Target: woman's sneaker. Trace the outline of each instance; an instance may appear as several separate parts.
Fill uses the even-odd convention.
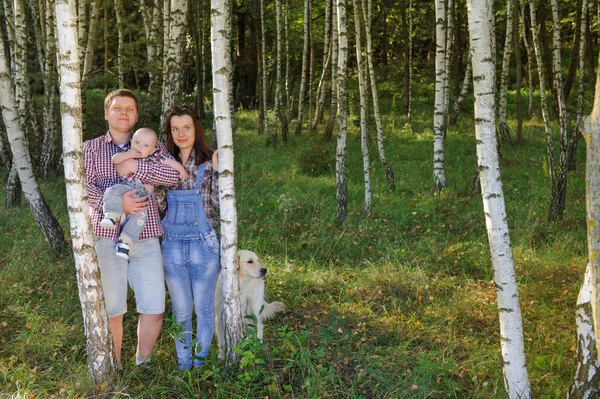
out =
[[[126,242],[120,241],[119,241],[116,246],[116,256],[118,256],[126,260],[130,259],[129,258],[129,252],[130,246]]]
[[[118,222],[114,219],[110,217],[106,217],[101,220],[100,225],[102,228],[109,229],[113,230],[116,229],[117,223]]]

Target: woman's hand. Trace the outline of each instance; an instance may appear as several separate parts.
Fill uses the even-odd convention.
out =
[[[213,170],[217,171],[218,169],[218,150],[217,150],[213,153],[212,158],[212,164]]]

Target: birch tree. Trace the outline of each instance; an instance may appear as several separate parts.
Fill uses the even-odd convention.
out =
[[[576,170],[576,159],[577,145],[580,135],[583,117],[584,98],[586,74],[585,73],[585,50],[586,48],[585,33],[587,29],[587,18],[582,17],[580,21],[580,32],[578,46],[578,61],[579,79],[577,105],[577,113],[575,126],[573,128],[572,138],[570,143],[568,155],[567,168],[570,172]],[[588,9],[588,0],[582,0],[582,15],[587,15]]]
[[[380,162],[385,169],[386,177],[389,186],[392,191],[395,190],[395,179],[393,170],[387,160],[384,147],[384,136],[379,107],[379,102],[376,79],[373,60],[372,49],[371,23],[372,19],[372,1],[368,0],[365,8],[364,2],[361,2],[362,6],[363,21],[365,26],[366,36],[366,51],[367,67],[369,75],[374,111],[377,133],[377,142]]]
[[[557,201],[558,178],[556,172],[554,153],[554,145],[552,135],[552,130],[550,124],[550,118],[546,95],[545,78],[544,66],[540,43],[537,30],[537,21],[535,8],[532,0],[529,0],[529,4],[531,19],[531,28],[533,44],[535,52],[540,86],[540,92],[541,106],[547,145],[547,155],[548,171],[550,176],[551,186],[551,195],[548,220],[552,221],[555,220],[557,215],[555,205]]]
[[[263,104],[262,112],[263,130],[267,143],[271,143],[276,147],[276,128],[275,131],[275,137],[271,137],[271,133],[269,132],[268,117],[267,85],[266,60],[266,47],[265,32],[264,9],[265,7],[264,0],[259,0],[260,14],[260,23],[261,29],[260,38],[261,36],[260,45],[260,55],[261,75],[260,73]]]
[[[503,369],[505,388],[510,399],[524,399],[532,397],[525,360],[522,320],[516,279],[498,158],[495,121],[495,61],[493,0],[467,0],[470,47],[473,65],[473,80],[475,101],[474,110],[478,165],[485,218],[494,274],[499,315],[502,357],[504,362]]]
[[[565,208],[566,200],[567,178],[568,128],[567,110],[564,92],[561,68],[561,47],[560,22],[558,4],[557,0],[551,0],[553,20],[553,80],[558,102],[558,115],[560,131],[560,154],[557,179],[551,194],[551,200],[548,220],[554,221],[562,217]]]
[[[364,215],[370,215],[372,197],[371,192],[370,166],[369,157],[367,123],[367,94],[365,66],[362,54],[361,21],[358,2],[353,0],[355,28],[356,53],[358,73],[359,83],[360,107],[360,120],[361,146],[363,161],[364,195],[365,200],[364,207]]]
[[[597,255],[600,253],[600,68],[597,67],[594,100],[591,113],[583,119],[583,134],[586,144],[586,203],[588,258],[589,267],[591,268],[592,296],[593,331],[600,331],[600,256]],[[600,356],[600,340],[596,337],[595,343],[597,356]]]
[[[89,21],[89,28],[83,59],[81,60],[83,67],[81,74],[82,74],[82,84],[86,81],[88,75],[92,68],[94,52],[96,45],[98,33],[98,27],[100,18],[101,0],[93,0],[91,11],[91,17]],[[80,16],[80,18],[86,18],[86,16]]]
[[[321,121],[325,102],[326,92],[325,88],[326,84],[326,78],[331,58],[332,47],[330,42],[331,20],[331,0],[325,0],[325,10],[324,33],[323,64],[321,75],[317,88],[316,99],[316,104],[314,118],[310,124],[309,131],[313,132],[316,127]]]
[[[282,44],[282,13],[281,0],[275,0],[276,16],[276,40],[277,44],[276,65],[276,83],[274,109],[274,124],[275,137],[277,134],[277,126],[278,128],[277,119],[281,122],[282,141],[287,142],[289,120],[287,110],[283,105],[282,80],[282,51],[283,53]]]
[[[225,331],[226,362],[235,362],[239,356],[235,353],[234,349],[242,337],[242,320],[237,273],[237,218],[235,201],[233,136],[229,100],[229,74],[232,67],[229,52],[228,19],[231,15],[227,10],[227,0],[211,0],[211,42],[212,62],[213,96],[214,109],[219,156],[218,164],[221,238],[221,268],[223,287],[223,312]]]
[[[500,98],[498,110],[498,118],[500,134],[501,137],[504,142],[512,142],[507,121],[507,108],[508,86],[509,73],[513,36],[513,25],[512,21],[513,13],[513,0],[507,0],[507,6],[506,31],[504,48],[502,66],[500,78]]]
[[[115,366],[114,350],[104,303],[104,296],[101,288],[99,271],[90,218],[90,213],[85,182],[85,172],[83,158],[81,88],[77,42],[77,24],[74,3],[66,0],[56,0],[56,8],[59,54],[61,105],[63,141],[64,166],[68,209],[79,296],[82,309],[84,328],[87,340],[87,358],[92,382],[97,386],[108,379]]]
[[[182,91],[183,69],[184,65],[183,60],[183,53],[185,45],[186,26],[188,9],[188,0],[170,0],[169,23],[168,29],[164,33],[165,37],[164,58],[163,63],[164,67],[163,82],[162,109],[160,126],[164,126],[164,119],[173,106],[177,104],[182,97]]]
[[[332,14],[331,51],[332,56],[331,69],[331,96],[329,116],[323,135],[323,140],[327,142],[331,140],[337,119],[338,115],[338,101],[339,97],[338,82],[338,69],[339,47],[339,41],[337,17],[337,0],[332,0]]]
[[[436,46],[435,69],[435,94],[434,117],[434,129],[433,168],[434,186],[437,193],[446,187],[444,159],[444,140],[446,132],[445,88],[446,76],[446,40],[447,30],[446,19],[447,15],[445,1],[443,0],[435,0],[436,14]]]
[[[300,89],[297,116],[297,124],[295,130],[296,136],[301,134],[303,118],[304,107],[306,92],[308,85],[308,80],[310,77],[308,73],[309,51],[309,19],[312,16],[309,14],[310,8],[310,0],[304,0],[304,16],[303,20],[304,34],[302,58],[302,67]]]
[[[4,37],[0,34],[0,100],[2,115],[12,153],[13,167],[16,168],[23,192],[29,204],[31,214],[36,221],[50,247],[54,250],[59,250],[67,246],[62,229],[45,200],[35,177],[33,166],[29,150],[26,144],[22,121],[20,117],[15,98],[15,92],[10,77],[10,71],[6,55]]]
[[[163,40],[161,40],[161,30],[163,13],[161,8],[162,2],[158,0],[154,1],[153,4],[147,5],[145,0],[141,0],[140,5],[146,39],[146,48],[148,71],[148,86],[146,103],[144,105],[144,111],[141,116],[143,119],[152,116],[157,117],[158,112],[160,112],[160,93],[162,89],[162,76],[161,72],[163,49]]]
[[[40,177],[45,178],[55,168],[58,158],[58,134],[56,98],[58,85],[58,80],[56,64],[56,50],[55,21],[54,0],[45,0],[45,18],[40,22],[45,24],[43,31],[45,49],[43,57],[44,94],[43,107],[44,132],[40,158],[39,171]]]
[[[472,78],[472,69],[471,54],[469,53],[467,58],[467,62],[466,66],[465,75],[462,83],[460,92],[453,105],[452,110],[448,119],[449,126],[454,126],[456,124],[461,107],[469,91]]]
[[[347,68],[348,46],[346,6],[346,0],[336,0],[339,48],[338,65],[338,86],[339,90],[338,133],[336,153],[336,215],[338,224],[343,224],[347,216],[348,210],[348,197],[347,182],[346,159],[347,123],[348,106],[347,105]]]
[[[567,397],[571,399],[595,398],[600,396],[600,364],[597,353],[592,310],[592,293],[593,289],[591,264],[589,262],[585,272],[584,281],[579,292],[575,314],[575,318],[577,333],[577,350],[576,355],[577,365],[574,380],[569,390]]]
[[[124,70],[124,45],[123,30],[122,17],[123,7],[122,0],[114,0],[114,10],[116,19],[117,37],[118,38],[117,45],[117,66],[119,87],[125,87]]]

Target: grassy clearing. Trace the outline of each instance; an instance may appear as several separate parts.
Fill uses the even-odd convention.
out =
[[[88,381],[85,346],[72,256],[50,253],[25,204],[15,209],[0,209],[0,397],[76,397],[106,395],[116,397],[317,398],[504,398],[497,312],[481,198],[470,190],[476,162],[473,127],[466,115],[447,136],[446,155],[448,190],[434,197],[431,172],[431,132],[428,114],[416,115],[413,132],[406,131],[403,117],[389,113],[384,121],[389,132],[386,151],[397,178],[397,192],[389,191],[372,142],[373,207],[371,217],[362,216],[363,198],[360,143],[356,126],[352,124],[348,144],[349,218],[342,228],[335,225],[335,177],[332,169],[318,177],[305,175],[296,159],[312,137],[291,137],[289,144],[269,149],[255,133],[256,112],[240,113],[236,145],[236,189],[239,223],[239,247],[255,250],[269,269],[267,293],[270,300],[283,300],[289,309],[266,325],[264,347],[250,337],[244,344],[244,368],[225,367],[212,356],[203,371],[183,374],[176,369],[174,346],[166,331],[161,336],[151,367],[135,368],[135,316],[127,314],[123,352],[126,368],[110,388],[93,388]],[[579,153],[578,171],[569,176],[568,205],[564,218],[553,226],[546,223],[550,181],[545,170],[545,144],[539,122],[535,119],[525,125],[525,144],[502,147],[502,174],[523,313],[528,365],[534,396],[546,398],[564,397],[574,373],[574,308],[586,260],[583,147]],[[59,177],[43,182],[43,191],[66,232],[68,227],[63,184]],[[328,143],[313,161],[333,166],[335,143]]]

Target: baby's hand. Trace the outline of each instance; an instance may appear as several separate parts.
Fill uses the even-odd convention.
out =
[[[126,153],[129,155],[130,159],[140,158],[141,156],[141,152],[138,150],[134,148],[132,148]]]
[[[187,171],[186,170],[182,170],[184,171],[180,172],[180,179],[183,181],[188,179],[189,177],[189,175]]]

